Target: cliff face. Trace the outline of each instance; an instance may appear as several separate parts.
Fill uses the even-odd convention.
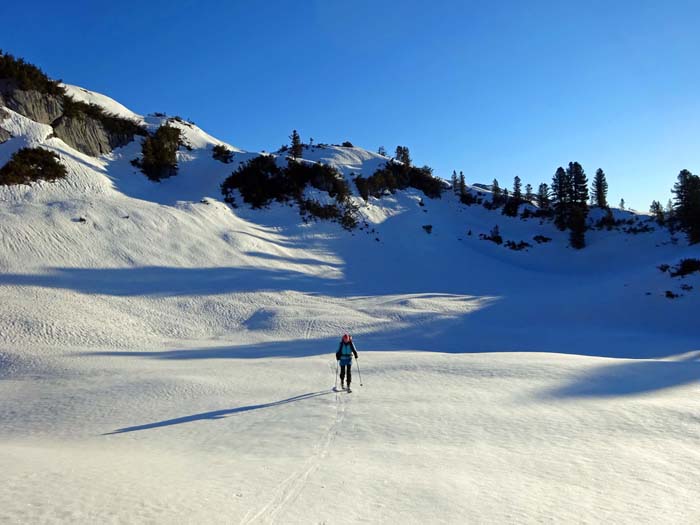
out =
[[[37,122],[45,124],[52,124],[63,112],[63,102],[62,97],[43,93],[31,90],[26,91],[15,88],[11,81],[4,80],[0,80],[0,104]]]
[[[10,138],[13,136],[7,131],[0,126],[0,144],[6,141]],[[0,120],[4,119],[6,117],[7,113],[1,108],[0,109]],[[2,101],[0,96],[0,104],[2,104]]]
[[[56,136],[60,138],[69,145],[81,152],[91,156],[99,156],[111,152],[113,148],[129,142],[119,143],[118,137],[111,138],[108,133],[100,122],[90,117],[67,117],[61,116],[52,123]],[[133,140],[131,136],[128,141]]]
[[[64,114],[64,97],[43,93],[38,91],[17,89],[11,80],[0,80],[0,106],[4,106],[37,122],[51,125],[54,129],[55,135],[77,150],[87,155],[98,156],[111,152],[115,148],[124,146],[133,140],[134,136],[126,133],[111,132],[98,120],[87,115],[81,114],[69,117]],[[4,142],[12,136],[0,127],[0,142]]]

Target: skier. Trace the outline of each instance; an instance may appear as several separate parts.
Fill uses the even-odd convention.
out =
[[[356,359],[358,359],[358,355],[355,347],[352,341],[352,337],[346,333],[342,337],[338,350],[336,353],[336,360],[339,361],[340,367],[341,388],[345,388],[344,384],[347,371],[347,391],[351,393],[351,374],[352,358],[353,354]]]

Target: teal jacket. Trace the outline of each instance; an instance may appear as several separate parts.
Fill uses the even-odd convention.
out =
[[[341,361],[341,365],[346,365],[351,363],[353,353],[355,358],[359,357],[358,356],[356,349],[352,341],[345,343],[341,341],[339,347],[338,351],[336,353],[336,359]]]

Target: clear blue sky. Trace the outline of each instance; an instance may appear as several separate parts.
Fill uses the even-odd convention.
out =
[[[2,2],[0,48],[40,66],[50,75],[109,95],[138,112],[162,111],[192,119],[211,134],[247,150],[270,150],[284,143],[293,128],[324,143],[347,140],[369,149],[408,145],[415,163],[432,165],[438,175],[448,178],[453,169],[463,170],[469,182],[490,182],[495,176],[503,186],[511,186],[515,174],[536,187],[539,182],[550,182],[556,167],[574,159],[582,163],[591,179],[597,167],[605,169],[610,186],[609,200],[616,204],[623,196],[629,206],[645,210],[653,198],[666,202],[680,168],[700,172],[700,30],[700,2],[683,0],[557,1],[331,1],[184,1],[62,2],[35,0],[31,2]]]

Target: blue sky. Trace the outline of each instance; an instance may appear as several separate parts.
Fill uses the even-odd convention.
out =
[[[211,134],[247,150],[272,150],[285,142],[292,129],[321,142],[349,141],[375,151],[381,144],[392,152],[397,144],[409,146],[415,163],[431,165],[439,176],[449,177],[453,169],[464,171],[468,182],[488,182],[497,177],[502,186],[510,186],[515,175],[534,185],[550,181],[556,167],[574,159],[582,163],[590,178],[600,166],[608,175],[610,201],[646,210],[652,199],[666,201],[680,168],[700,172],[700,69],[697,62],[700,55],[700,2],[679,0],[657,1],[391,1],[248,1],[46,2],[38,0],[0,6],[0,48],[36,64],[52,76],[108,95],[140,113],[162,111],[191,119]]]

